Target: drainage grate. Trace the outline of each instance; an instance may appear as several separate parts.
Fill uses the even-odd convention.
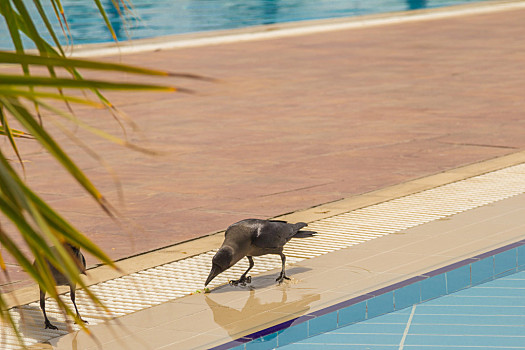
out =
[[[294,263],[358,244],[378,237],[397,232],[442,218],[514,196],[525,192],[525,163],[467,179],[360,209],[316,221],[309,224],[308,228],[318,232],[318,236],[290,241],[285,248],[288,263]],[[211,266],[211,260],[216,250],[212,250],[192,257],[152,268],[91,286],[90,288],[110,309],[114,316],[121,316],[187,295],[202,287]],[[48,316],[59,330],[43,330],[43,319],[38,302],[11,309],[12,316],[20,326],[25,337],[26,345],[42,342],[67,333],[65,322],[60,321],[63,317],[57,305],[49,299],[46,304]],[[103,312],[89,301],[83,290],[78,290],[76,301],[83,318],[93,325],[102,322],[108,318]],[[281,267],[280,257],[275,256],[255,257],[256,263],[251,273],[255,275]],[[245,259],[212,281],[210,288],[226,283],[231,279],[236,278],[248,268],[248,262]],[[19,349],[18,342],[11,330],[3,326],[0,335],[2,345],[4,349]],[[66,302],[70,301],[68,292],[62,297]],[[79,329],[75,324],[72,328]]]

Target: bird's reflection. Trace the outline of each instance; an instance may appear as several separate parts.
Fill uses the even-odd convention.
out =
[[[227,331],[232,338],[236,338],[241,330],[238,321],[246,320],[252,317],[256,317],[258,313],[269,311],[285,306],[294,306],[294,314],[298,316],[302,315],[310,310],[310,304],[315,301],[320,300],[320,294],[304,294],[300,296],[296,296],[289,301],[286,289],[282,290],[281,301],[264,302],[263,299],[256,296],[256,290],[249,290],[249,297],[243,307],[239,310],[235,308],[221,304],[213,300],[213,297],[206,295],[206,302],[212,311],[214,320],[217,324]]]

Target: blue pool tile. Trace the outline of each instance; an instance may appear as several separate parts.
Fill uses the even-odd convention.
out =
[[[472,296],[474,297],[478,296],[485,297],[523,297],[525,293],[525,289],[508,288],[490,287],[486,287],[482,287],[469,290],[468,296]]]
[[[411,313],[411,308],[404,308],[406,309],[396,310],[397,311],[394,313],[398,314],[402,314],[400,315],[405,314],[410,315]]]
[[[496,316],[501,315],[512,315],[519,316],[525,314],[525,307],[501,306],[470,305],[456,305],[452,306],[432,305],[420,304],[417,308],[418,312],[424,314],[436,315],[440,314],[455,315],[492,315]]]
[[[339,328],[328,333],[335,334],[394,334],[400,334],[402,335],[406,327],[406,323],[373,323],[361,322],[345,327]]]
[[[286,350],[297,350],[295,349],[313,350],[318,349],[319,345],[317,344],[310,344],[298,343],[294,343],[292,344],[286,345],[283,347],[279,347],[279,349]],[[323,346],[323,349],[327,349],[328,348],[325,346]],[[328,347],[329,350],[331,348],[329,347]]]
[[[269,334],[269,335],[259,338],[252,340],[252,341],[245,344],[245,349],[248,350],[263,350],[274,349],[277,345],[277,334]]]
[[[494,275],[494,257],[489,257],[478,261],[471,264],[471,281],[472,285],[474,285],[491,280]]]
[[[498,306],[508,306],[510,302],[514,305],[523,307],[525,304],[525,300],[520,298],[489,298],[481,296],[466,296],[468,295],[461,296],[455,295],[451,295],[451,297],[443,300],[440,300],[445,297],[425,302],[425,304],[432,305],[442,305],[446,306],[461,305],[475,305]]]
[[[485,337],[467,336],[463,335],[459,336],[429,335],[409,335],[405,339],[405,345],[418,345],[425,349],[427,345],[435,346],[438,345],[445,347],[446,345],[452,349],[462,348],[465,346],[478,346],[498,348],[501,346],[512,347],[519,347],[523,348],[525,342],[523,337],[500,337],[502,336]]]
[[[446,295],[436,299],[432,299],[424,302],[422,305],[449,305],[449,303],[453,305],[456,303],[452,298],[456,296],[458,294],[454,294],[452,295]],[[455,292],[458,293],[460,292]]]
[[[294,350],[298,349],[305,350],[315,350],[319,349],[319,344],[308,344],[297,342],[299,343],[290,344],[283,347],[279,347],[279,349],[286,350]],[[323,349],[333,349],[333,347],[323,345]]]
[[[517,266],[517,250],[518,249],[514,248],[498,254],[494,256],[494,274],[497,275],[513,269],[515,270]]]
[[[463,346],[462,345],[461,350],[513,350],[518,350],[522,348],[510,347],[501,347],[499,346],[496,348],[489,346]],[[443,346],[439,345],[435,346],[430,345],[429,347],[428,345],[424,347],[424,350],[457,350],[453,348],[449,346]],[[405,345],[402,349],[409,350],[421,350],[421,346],[419,345]]]
[[[421,289],[421,300],[423,301],[439,297],[446,294],[446,274],[442,274],[420,281]]]
[[[420,302],[421,300],[420,282],[418,282],[408,285],[395,291],[394,292],[394,299],[395,309],[398,310],[406,308],[411,306]]]
[[[517,257],[518,269],[524,269],[525,267],[525,246],[521,246],[517,248]]]
[[[396,345],[391,346],[387,345],[367,345],[364,349],[369,350],[397,350],[400,348]],[[363,350],[363,346],[364,345],[348,345],[344,347],[344,350]],[[338,350],[342,350],[340,345],[333,345],[335,346],[328,349]],[[325,349],[323,345],[323,350]]]
[[[395,323],[406,324],[407,323],[410,316],[410,312],[406,312],[406,311],[410,311],[410,309],[405,309],[403,310],[397,311],[395,312],[382,315],[380,318],[372,318],[362,322],[363,323],[377,324],[390,323]]]
[[[337,328],[337,312],[333,312],[328,314],[327,314],[313,318],[308,321],[308,336],[312,336],[320,333],[327,332],[333,330]]]
[[[483,287],[488,286],[492,287],[507,288],[524,288],[525,290],[525,275],[524,273],[521,277],[519,272],[514,274],[511,275],[513,276],[508,276],[505,278],[496,279],[485,284],[481,286]]]
[[[470,286],[471,280],[470,282],[471,269],[470,264],[468,265],[462,266],[454,270],[449,271],[446,273],[446,277],[447,293],[452,293]]]
[[[458,335],[481,336],[523,336],[523,326],[497,326],[499,327],[487,326],[461,325],[461,326],[449,324],[447,325],[440,325],[434,324],[430,325],[412,324],[409,333],[412,335],[423,335],[427,334],[434,335]]]
[[[525,320],[525,316],[521,316],[505,315],[501,316],[489,315],[451,315],[441,314],[433,315],[417,314],[413,315],[412,324],[423,324],[427,325],[440,324],[471,325],[486,326],[511,326],[517,324],[524,324]],[[525,345],[525,338],[524,343]]]
[[[212,348],[209,350],[244,350],[245,348],[245,343],[246,343],[252,340],[247,338],[242,337],[242,338],[237,339],[220,345]]]
[[[367,345],[364,348],[363,345],[350,345],[346,344],[342,346],[341,344],[322,344],[322,350],[364,350],[362,349],[370,350],[398,350],[399,346],[395,345],[396,346],[382,345]],[[286,350],[319,350],[321,345],[320,344],[302,343],[297,343],[295,344],[291,344],[279,349]]]
[[[508,276],[515,274],[517,272],[517,268],[514,268],[514,269],[506,271],[502,273],[500,273],[494,276],[495,279],[497,279]]]
[[[230,350],[245,350],[245,344],[240,344],[242,345],[239,345],[229,349]]]
[[[308,321],[303,323],[299,324],[280,331],[278,333],[278,345],[281,346],[302,340],[308,338]]]
[[[306,339],[298,343],[332,344],[362,345],[383,345],[394,346],[399,344],[403,334],[350,334],[352,335],[335,333],[325,333]]]
[[[516,280],[525,280],[525,271],[520,271],[518,272],[511,277],[507,278],[509,279]]]
[[[338,325],[339,327],[353,323],[362,321],[366,319],[366,301],[361,302],[342,309],[338,311]]]
[[[367,318],[371,318],[390,312],[394,310],[394,305],[393,292],[389,292],[384,294],[383,294],[367,300]]]
[[[290,327],[295,324],[299,324],[305,322],[311,318],[313,318],[305,316],[301,316],[301,317],[284,322],[264,329],[250,334],[245,336],[245,338],[247,338],[251,340],[256,339],[279,332],[280,331],[289,327]]]

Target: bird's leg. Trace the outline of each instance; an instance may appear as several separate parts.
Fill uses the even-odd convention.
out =
[[[72,301],[75,308],[77,317],[83,322],[87,324],[88,322],[82,319],[78,311],[78,309],[75,300],[75,295],[76,285],[72,284],[70,286],[70,296]]]
[[[248,268],[243,274],[240,278],[239,280],[232,280],[228,283],[233,286],[236,286],[240,284],[244,287],[247,283],[251,283],[251,276],[246,276],[249,271],[253,268],[254,264],[253,258],[251,256],[247,256],[247,257],[249,261],[249,266]]]
[[[46,314],[45,307],[45,290],[44,292],[41,288],[40,291],[40,306],[42,310],[45,320],[45,329],[58,329],[57,327],[52,324],[51,323],[48,318]]]
[[[284,279],[289,280],[291,279],[285,275],[285,265],[286,259],[285,255],[281,252],[280,254],[282,262],[282,269],[279,276],[276,280],[279,284],[283,282]]]

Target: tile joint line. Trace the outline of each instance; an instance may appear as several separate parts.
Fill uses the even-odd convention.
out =
[[[412,308],[411,313],[409,318],[401,340],[399,346],[398,350],[403,350],[405,340],[410,328],[411,324],[415,311],[417,305],[415,303]]]

